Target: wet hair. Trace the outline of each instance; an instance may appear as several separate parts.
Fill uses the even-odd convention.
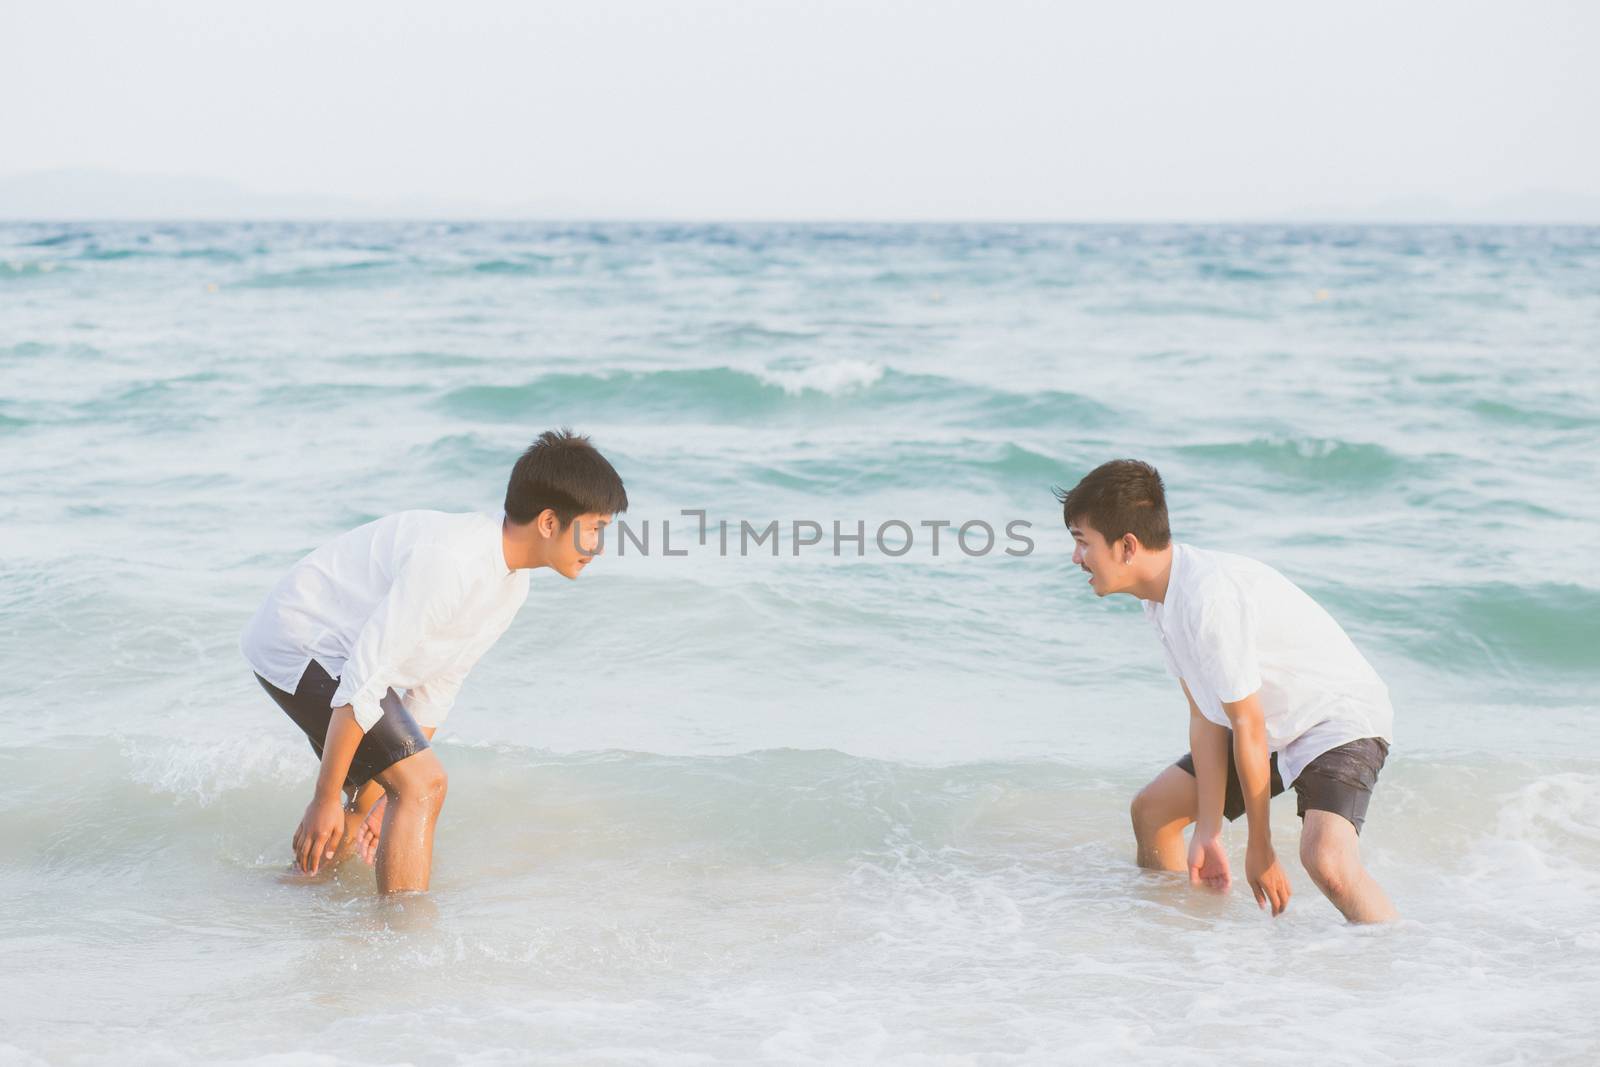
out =
[[[1145,548],[1160,550],[1170,545],[1171,533],[1162,480],[1155,467],[1138,460],[1120,459],[1102,464],[1089,473],[1069,492],[1056,487],[1054,493],[1063,506],[1063,522],[1069,526],[1079,519],[1085,521],[1112,545],[1131,532]]]
[[[623,482],[613,467],[585,436],[564,429],[543,432],[518,459],[510,475],[504,505],[507,518],[514,523],[525,524],[534,521],[546,508],[554,511],[561,526],[566,527],[580,514],[610,515],[627,511],[628,501]]]

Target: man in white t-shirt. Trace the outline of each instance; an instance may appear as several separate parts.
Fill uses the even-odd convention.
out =
[[[1269,825],[1269,799],[1292,785],[1303,822],[1299,856],[1309,876],[1352,923],[1394,919],[1395,907],[1361,863],[1358,837],[1391,739],[1393,712],[1385,685],[1330,614],[1276,570],[1249,558],[1172,543],[1161,477],[1152,466],[1133,460],[1117,460],[1099,466],[1059,499],[1075,545],[1074,558],[1098,596],[1123,593],[1138,597],[1162,644],[1166,665],[1183,689],[1189,705],[1190,753],[1161,773],[1136,796],[1131,809],[1140,866],[1188,872],[1192,882],[1225,891],[1232,880],[1220,833],[1222,820],[1248,815],[1246,877],[1259,905],[1281,915],[1290,897],[1289,880],[1275,857]],[[1196,826],[1185,854],[1183,831],[1192,822]]]
[[[432,511],[401,511],[343,534],[304,557],[280,580],[243,632],[240,648],[262,687],[306,735],[322,764],[315,791],[292,839],[297,868],[312,875],[357,850],[377,868],[378,889],[384,893],[428,889],[434,828],[446,794],[446,773],[428,743],[452,706],[467,673],[508,627],[527,596],[530,570],[547,567],[573,580],[603,547],[603,528],[628,507],[622,479],[585,436],[553,431],[542,434],[513,466],[501,514],[449,514]]]

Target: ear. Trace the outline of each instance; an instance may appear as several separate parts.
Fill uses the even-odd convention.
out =
[[[1122,562],[1126,564],[1131,563],[1133,558],[1137,553],[1140,547],[1139,543],[1135,535],[1128,533],[1120,540],[1119,544],[1123,558]]]
[[[545,508],[536,519],[536,526],[540,534],[547,538],[553,537],[559,532],[560,524],[556,512],[550,508]]]

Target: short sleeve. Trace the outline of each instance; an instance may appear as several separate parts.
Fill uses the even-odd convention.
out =
[[[1183,681],[1183,674],[1172,652],[1167,640],[1163,635],[1161,642],[1163,657],[1166,668],[1171,677],[1178,681]]]
[[[1145,617],[1155,632],[1162,650],[1163,659],[1167,670],[1174,679],[1182,681],[1183,677],[1182,672],[1172,651],[1170,640],[1167,636],[1163,627],[1154,603],[1147,601],[1143,605]]]
[[[1256,617],[1250,602],[1236,590],[1230,588],[1202,600],[1194,635],[1196,655],[1203,677],[1200,681],[1208,687],[1221,703],[1230,703],[1242,700],[1258,691],[1262,684],[1257,649]]]

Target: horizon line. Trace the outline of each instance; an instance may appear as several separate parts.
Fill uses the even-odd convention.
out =
[[[51,225],[121,223],[140,223],[161,225],[205,223],[215,224],[408,223],[489,224],[711,225],[809,226],[875,225],[880,226],[1072,226],[1095,227],[1155,226],[1371,226],[1472,228],[1479,227],[1541,227],[1600,228],[1600,218],[1589,220],[1472,219],[1299,216],[1230,218],[1142,218],[1104,219],[973,217],[805,217],[753,216],[749,217],[581,215],[569,216],[419,215],[233,215],[199,216],[112,215],[0,216],[0,225]]]

